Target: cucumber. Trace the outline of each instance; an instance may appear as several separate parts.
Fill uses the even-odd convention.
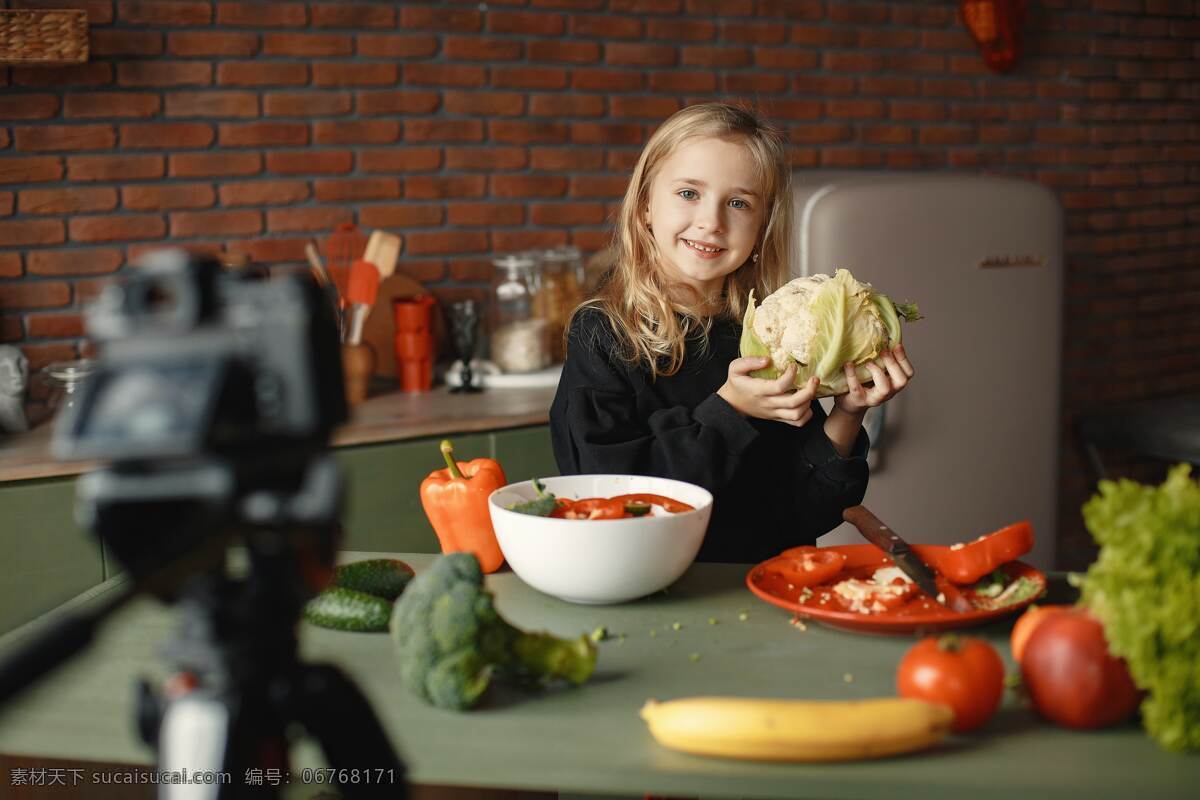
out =
[[[354,590],[389,600],[395,600],[414,576],[414,570],[405,562],[395,559],[369,559],[342,565],[336,568],[333,586]]]
[[[323,591],[304,606],[304,619],[315,625],[336,630],[360,632],[378,632],[387,630],[392,608],[392,602],[380,597],[346,588],[336,587]]]

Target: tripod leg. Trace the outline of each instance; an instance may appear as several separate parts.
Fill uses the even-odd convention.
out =
[[[302,724],[319,743],[336,775],[346,777],[339,787],[347,798],[387,798],[402,800],[406,795],[404,766],[393,749],[385,731],[364,695],[339,669],[331,665],[302,665],[293,684],[294,702],[286,713]]]

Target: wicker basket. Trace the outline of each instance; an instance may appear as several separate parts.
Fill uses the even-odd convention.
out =
[[[0,64],[70,64],[86,62],[89,55],[88,21],[86,11],[69,9],[53,10],[0,10]]]

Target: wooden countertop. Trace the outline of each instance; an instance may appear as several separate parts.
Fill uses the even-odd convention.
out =
[[[476,432],[545,424],[555,387],[489,389],[477,394],[453,394],[444,386],[425,393],[393,393],[370,398],[353,410],[351,420],[336,430],[332,442],[333,447],[341,447],[402,440],[455,433]],[[67,476],[83,473],[95,468],[97,461],[61,462],[52,457],[49,448],[53,425],[45,424],[29,433],[0,441],[0,482]]]

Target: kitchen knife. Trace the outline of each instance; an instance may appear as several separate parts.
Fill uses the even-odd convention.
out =
[[[939,591],[933,572],[897,533],[887,526],[866,507],[857,504],[844,510],[843,519],[856,527],[864,538],[888,554],[898,568],[914,582],[918,588],[930,597],[958,612],[971,611],[973,607],[969,600],[956,590],[948,588],[946,592]]]

